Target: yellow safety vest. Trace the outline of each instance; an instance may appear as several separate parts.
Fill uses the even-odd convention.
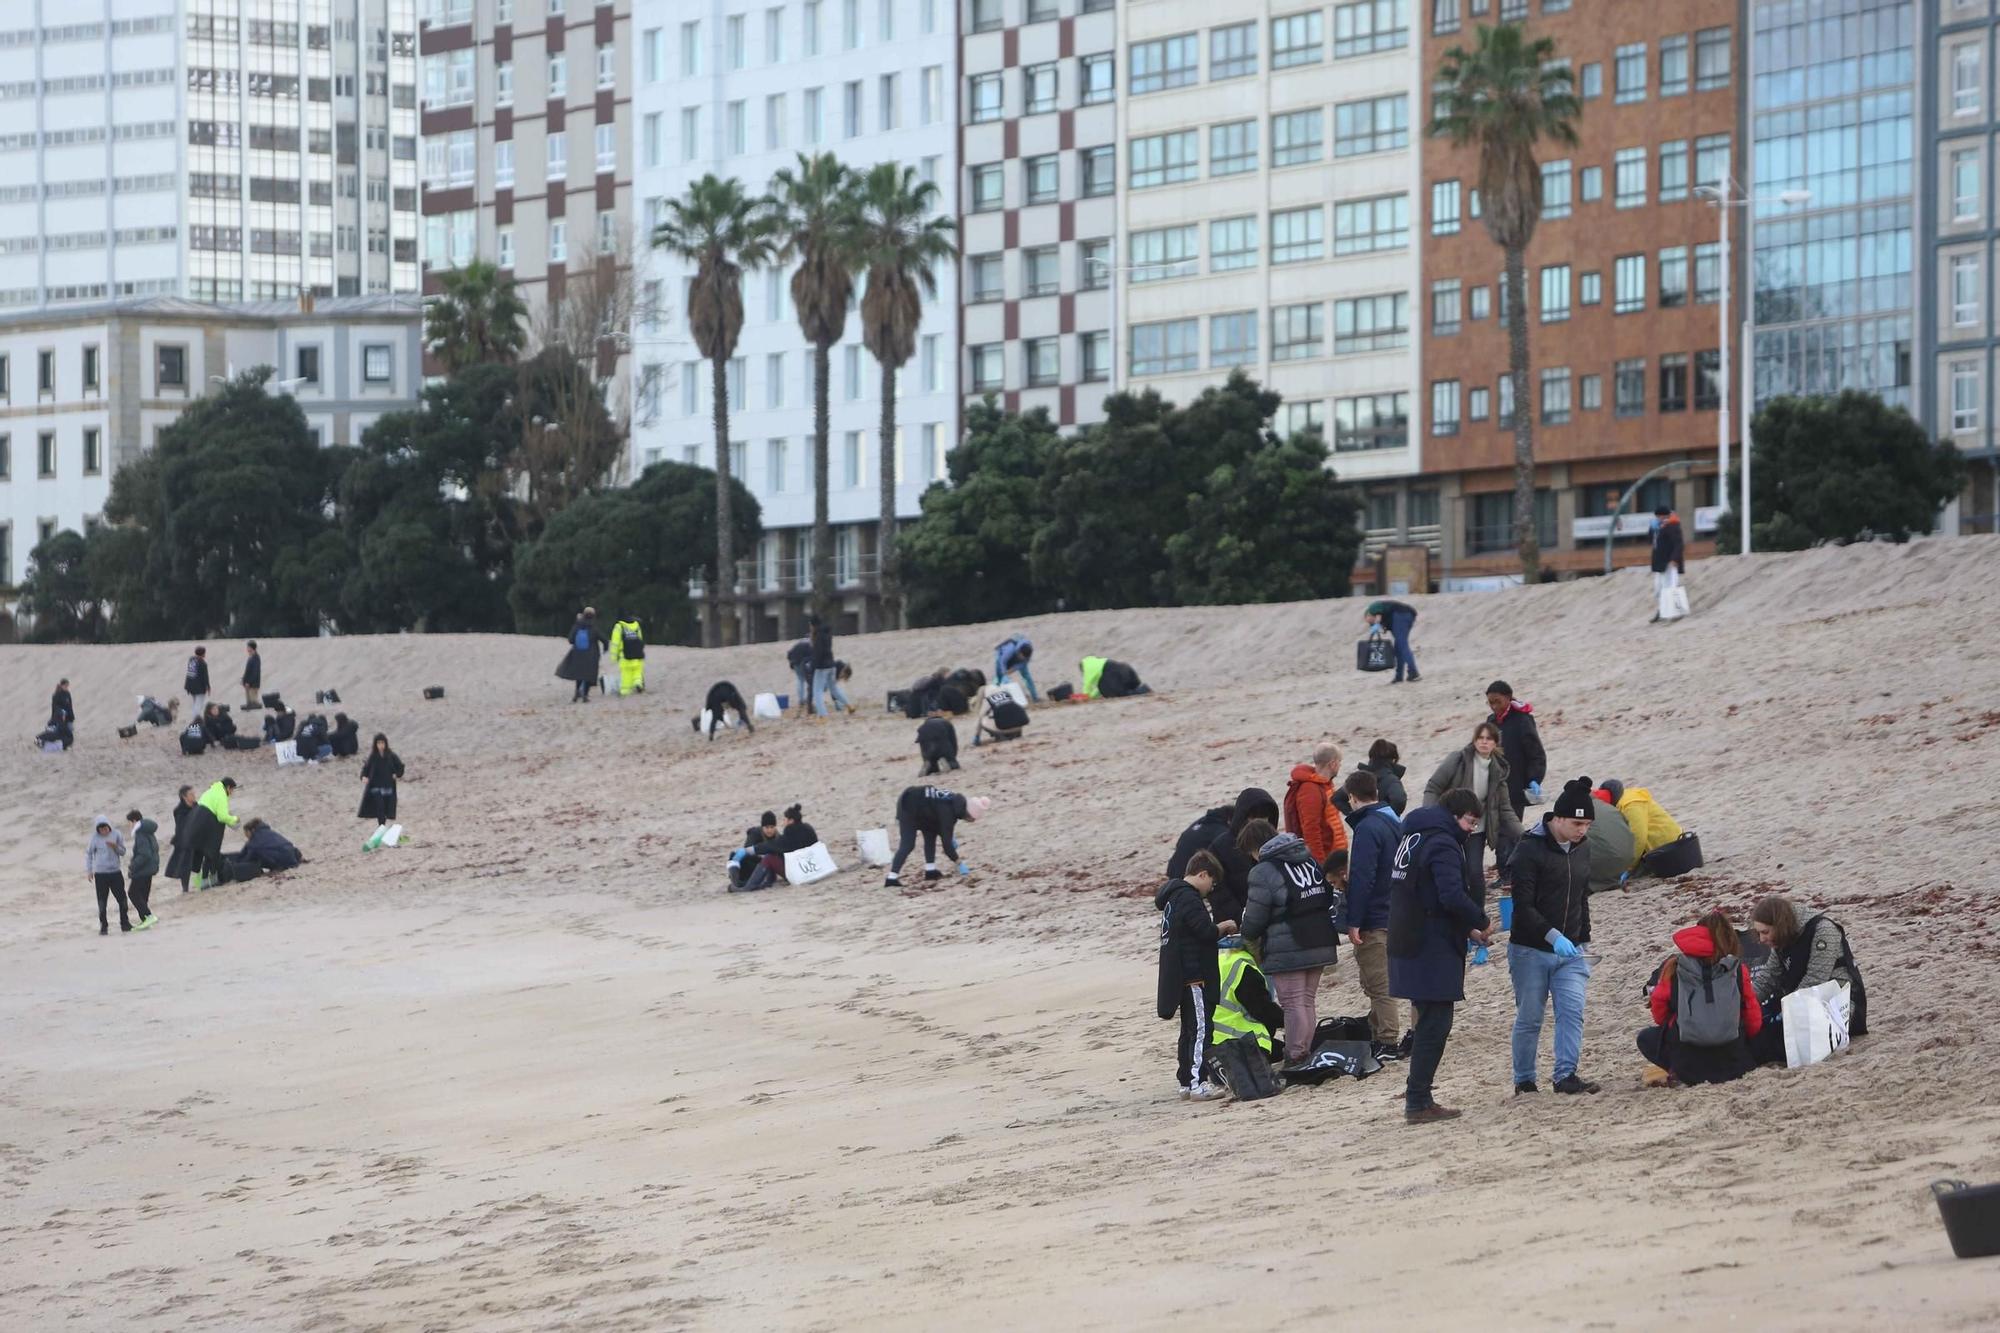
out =
[[[1243,1036],[1253,1037],[1267,1055],[1273,1050],[1271,1031],[1246,1012],[1237,998],[1236,991],[1247,970],[1258,967],[1249,951],[1239,948],[1222,951],[1218,960],[1222,975],[1220,992],[1213,1016],[1214,1043],[1218,1045]]]

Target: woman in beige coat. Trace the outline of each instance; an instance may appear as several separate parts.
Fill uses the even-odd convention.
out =
[[[1483,810],[1481,821],[1466,844],[1467,889],[1476,901],[1485,901],[1484,858],[1476,850],[1483,844],[1494,852],[1496,864],[1502,867],[1503,882],[1507,877],[1504,868],[1523,832],[1508,795],[1509,769],[1497,727],[1489,721],[1481,721],[1468,744],[1442,761],[1425,785],[1424,805],[1441,805],[1446,792],[1461,788],[1472,791],[1479,799]]]

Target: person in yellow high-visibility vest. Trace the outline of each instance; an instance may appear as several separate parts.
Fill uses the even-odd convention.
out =
[[[1267,979],[1253,955],[1244,947],[1242,936],[1228,936],[1219,942],[1218,963],[1221,982],[1212,1021],[1213,1042],[1216,1046],[1242,1037],[1254,1040],[1267,1057],[1274,1049],[1273,1031],[1283,1026],[1283,1009],[1275,1002]]]
[[[610,654],[618,668],[620,696],[627,696],[644,691],[644,636],[638,619],[634,617],[618,621],[613,627],[610,636]]]

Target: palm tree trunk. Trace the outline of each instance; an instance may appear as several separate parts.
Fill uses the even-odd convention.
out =
[[[813,545],[811,579],[813,609],[830,627],[834,601],[829,503],[829,465],[830,421],[829,395],[830,349],[828,344],[816,343],[814,349],[814,428],[815,436]]]
[[[732,453],[729,437],[727,358],[718,356],[711,359],[713,404],[712,412],[715,436],[716,510],[717,529],[716,574],[710,588],[711,626],[708,646],[733,646],[738,639],[734,601],[736,565],[735,556],[735,538],[731,513],[732,475]]]
[[[880,509],[877,546],[879,602],[883,630],[899,628],[900,597],[894,561],[896,526],[895,502],[897,481],[896,400],[896,365],[884,360],[881,364],[881,406],[879,460]]]
[[[1505,280],[1510,291],[1507,303],[1510,372],[1513,389],[1515,461],[1514,528],[1523,581],[1532,584],[1539,580],[1540,551],[1536,507],[1533,437],[1533,408],[1529,395],[1530,365],[1524,253],[1523,247],[1509,247],[1505,252]]]

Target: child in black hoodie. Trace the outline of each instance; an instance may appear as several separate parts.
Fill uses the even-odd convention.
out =
[[[1155,903],[1162,912],[1158,985],[1158,1015],[1163,1019],[1180,1014],[1180,1033],[1177,1051],[1177,1079],[1182,1098],[1207,1101],[1224,1095],[1206,1081],[1205,1068],[1213,1009],[1220,986],[1216,948],[1217,938],[1237,931],[1236,921],[1214,922],[1206,901],[1224,877],[1223,867],[1213,853],[1203,850],[1190,857],[1183,878],[1167,881],[1156,894]]]

